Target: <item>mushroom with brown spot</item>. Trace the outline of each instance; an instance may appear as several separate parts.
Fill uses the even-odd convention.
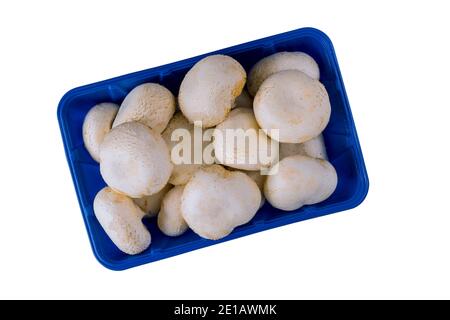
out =
[[[201,121],[203,127],[207,128],[212,127],[220,123],[224,120],[231,109],[235,100],[241,93],[246,81],[246,73],[242,66],[234,59],[228,56],[222,55],[212,55],[202,59],[193,66],[187,73],[182,81],[179,92],[178,99],[180,108],[186,118],[192,123],[197,121]]]
[[[91,108],[85,117],[83,123],[82,130],[84,145],[91,156],[95,161],[99,162],[99,148],[105,136],[110,130],[119,108],[118,104],[110,103],[100,103]]]
[[[133,201],[132,199],[122,194],[117,193],[109,187],[105,187],[97,193],[93,204],[95,216],[106,233],[119,250],[127,254],[132,255],[139,254],[148,248],[151,242],[151,237],[150,233],[142,223],[142,219],[145,214]]]
[[[121,105],[113,124],[113,128],[123,123],[137,121],[153,129],[155,132],[160,133],[165,129],[169,121],[172,117],[175,111],[175,98],[169,90],[163,86],[155,83],[145,83],[136,87],[128,93]]]
[[[307,141],[320,134],[328,124],[331,112],[331,106],[327,91],[323,85],[317,80],[311,78],[302,72],[294,70],[289,70],[276,73],[267,78],[262,84],[254,100],[254,110],[255,116],[260,127],[267,132],[268,135],[280,142],[289,143],[301,143]],[[274,131],[279,133],[278,137],[271,136]]]
[[[271,75],[278,72],[288,70],[297,70],[303,72],[310,77],[317,80],[320,78],[320,73],[318,65],[312,57],[303,52],[278,52],[262,59],[255,64],[249,72],[247,85],[249,93],[253,96],[255,96],[261,84]]]

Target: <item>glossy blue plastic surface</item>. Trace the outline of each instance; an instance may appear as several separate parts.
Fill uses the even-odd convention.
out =
[[[115,270],[121,270],[162,259],[257,232],[303,220],[353,208],[363,201],[368,191],[369,184],[363,158],[349,104],[333,47],[329,38],[319,30],[311,28],[303,28],[235,46],[192,58],[111,79],[73,89],[65,94],[58,105],[58,117],[67,158],[84,220],[95,256],[105,267]],[[141,254],[134,256],[127,255],[119,251],[101,228],[93,213],[93,201],[96,194],[105,184],[99,172],[99,166],[90,156],[84,146],[82,136],[82,122],[89,109],[98,103],[105,102],[121,103],[127,93],[137,85],[147,82],[155,82],[164,85],[176,96],[184,75],[198,60],[210,54],[219,53],[229,55],[239,61],[247,71],[262,58],[279,51],[303,51],[312,56],[320,66],[320,80],[325,86],[330,97],[332,109],[330,121],[324,133],[324,137],[329,159],[336,169],[338,176],[338,185],[333,195],[324,202],[314,205],[306,206],[291,212],[286,212],[273,208],[267,202],[258,212],[251,222],[237,228],[227,237],[218,241],[202,239],[190,230],[180,237],[173,238],[163,235],[156,226],[155,219],[143,219],[151,233],[152,239],[151,246]]]

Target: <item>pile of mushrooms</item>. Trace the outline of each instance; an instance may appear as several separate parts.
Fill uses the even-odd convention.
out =
[[[120,106],[107,102],[96,105],[86,115],[82,129],[84,144],[91,157],[100,164],[100,172],[107,186],[98,192],[93,203],[94,213],[103,229],[119,250],[129,255],[139,254],[151,245],[151,235],[141,220],[145,217],[156,217],[157,224],[162,233],[170,237],[180,236],[189,228],[203,238],[217,240],[229,235],[236,227],[248,223],[255,215],[266,199],[273,207],[288,211],[326,200],[334,191],[337,184],[337,173],[328,160],[322,133],[329,121],[331,108],[327,91],[320,81],[319,67],[312,57],[302,52],[280,52],[264,58],[254,65],[248,75],[238,61],[226,55],[212,55],[198,61],[187,73],[181,83],[177,99],[168,89],[157,83],[144,83],[131,90]],[[213,130],[210,145],[192,143],[190,158],[198,151],[203,155],[208,149],[213,152],[214,163],[174,163],[172,156],[178,144],[173,139],[174,130],[183,129],[192,134],[199,127]],[[229,141],[223,140],[225,130],[250,130],[258,130],[258,138],[266,142],[275,142],[276,150],[271,148],[270,156],[255,163],[241,163],[265,147],[259,144],[257,150],[238,147],[228,148]],[[273,129],[277,129],[279,134],[273,135]]]

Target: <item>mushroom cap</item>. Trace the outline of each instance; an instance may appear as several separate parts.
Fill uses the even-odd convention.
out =
[[[244,108],[236,108],[231,111],[226,119],[215,128],[214,133],[214,148],[215,156],[218,162],[227,166],[243,170],[258,170],[269,167],[276,162],[278,154],[278,150],[274,150],[278,144],[272,145],[272,141],[259,127],[252,109]],[[257,143],[251,143],[252,139],[246,138],[251,135],[257,140]],[[237,139],[232,136],[227,137],[227,133],[234,133]],[[238,143],[239,140],[246,143]],[[263,159],[258,155],[264,155]]]
[[[162,200],[169,190],[171,190],[172,186],[171,184],[167,184],[165,187],[158,192],[154,194],[135,199],[133,199],[136,205],[137,204],[146,215],[148,217],[153,217],[157,215],[160,210]]]
[[[261,201],[261,194],[259,189],[255,182],[244,173],[237,171],[232,172],[225,169],[219,165],[211,165],[197,171],[194,176],[185,187],[182,198],[181,208],[183,217],[190,228],[196,233],[204,238],[215,240],[222,238],[231,233],[234,228],[250,221],[256,213],[259,208]]]
[[[328,161],[301,155],[285,157],[270,170],[278,170],[277,174],[268,175],[264,188],[264,194],[266,198],[274,207],[288,211],[295,210],[305,205],[314,204],[322,201],[328,198],[334,191],[337,185],[337,174],[334,168]]]
[[[171,174],[172,169],[172,165],[170,161],[169,151],[161,135],[148,127],[138,122],[128,122],[115,127],[106,135],[104,140],[100,147],[100,171],[103,178],[110,187],[119,192],[127,195],[133,198],[139,198],[159,192],[167,183]]]
[[[280,71],[291,70],[296,70],[304,72],[305,74],[314,79],[319,80],[320,76],[319,67],[313,58],[307,54],[302,52],[279,52],[262,59],[253,66],[249,73],[248,78],[247,86],[249,93],[253,96],[255,96],[261,84],[271,75]]]
[[[142,219],[144,212],[135,204],[131,198],[113,191],[110,187],[105,187],[96,194],[93,206],[95,216],[106,233],[115,245],[124,253],[132,255],[140,253],[148,248],[151,242],[151,237],[150,233],[142,223]]]
[[[136,87],[128,93],[121,105],[113,125],[115,127],[123,123],[137,121],[151,128],[158,133],[161,133],[166,127],[169,121],[172,117],[175,111],[175,98],[169,90],[163,86],[155,83],[145,83]]]
[[[170,121],[167,127],[162,134],[162,137],[166,143],[169,149],[170,153],[172,153],[172,149],[182,141],[172,141],[171,137],[173,132],[177,129],[185,129],[189,132],[191,139],[191,163],[173,164],[173,171],[168,183],[175,185],[182,185],[186,184],[193,175],[198,169],[202,167],[202,164],[194,164],[194,158],[195,148],[199,148],[201,146],[194,144],[194,125],[190,123],[184,116],[181,112],[177,112],[174,116]],[[204,145],[202,141],[202,148],[201,152],[203,152],[203,147]]]
[[[182,215],[181,210],[181,201],[184,189],[184,186],[176,186],[167,193],[163,200],[157,221],[159,229],[166,235],[171,236],[178,236],[184,233],[188,228],[188,226],[185,221]]]
[[[272,75],[265,80],[261,86],[254,100],[254,111],[258,124],[271,136],[271,129],[279,129],[279,134],[278,141],[288,143],[301,143],[307,141],[320,134],[324,129],[329,121],[331,110],[330,101],[326,89],[320,82],[309,77],[302,72],[293,70],[279,72]]]
[[[322,133],[320,135],[314,138],[303,143],[295,144],[297,143],[280,143],[279,148],[279,158],[282,159],[289,156],[296,155],[304,155],[312,157],[321,159],[328,160],[326,149]]]
[[[105,136],[111,129],[112,124],[117,113],[119,108],[118,104],[110,103],[100,103],[91,108],[87,114],[84,120],[82,130],[84,144],[87,150],[91,156],[95,161],[99,162],[99,148]]]
[[[237,108],[247,108],[252,109],[253,107],[253,99],[245,89],[243,89],[241,93],[235,100],[233,106],[232,104],[232,109]]]
[[[242,66],[235,60],[229,56],[221,55],[211,55],[199,61],[188,71],[183,80],[180,87],[178,98],[180,109],[188,120],[192,123],[196,121],[202,121],[202,126],[208,128],[216,125],[223,121],[232,107],[236,97],[240,95],[245,84],[246,78],[246,73]]]

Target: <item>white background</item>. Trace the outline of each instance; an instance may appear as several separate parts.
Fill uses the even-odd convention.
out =
[[[375,1],[371,4],[359,1],[239,1],[171,2],[167,1],[40,1],[2,1],[0,5],[0,155],[0,298],[239,298],[450,298],[449,121],[450,25],[445,1]],[[64,154],[56,116],[57,103],[63,94],[73,87],[175,61],[232,45],[298,28],[312,25],[326,32],[334,43],[362,146],[371,185],[366,201],[356,209],[275,229],[122,272],[110,272],[96,261],[90,248]]]

